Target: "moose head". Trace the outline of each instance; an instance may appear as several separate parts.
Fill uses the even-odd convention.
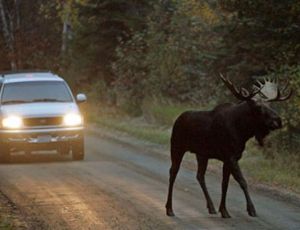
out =
[[[232,93],[236,98],[247,103],[253,112],[252,116],[256,122],[255,138],[262,147],[264,138],[264,137],[268,135],[270,131],[277,129],[282,128],[282,121],[280,117],[276,111],[270,107],[270,102],[282,101],[286,101],[292,96],[293,92],[290,88],[286,93],[288,86],[288,81],[281,89],[278,84],[278,79],[273,80],[269,78],[265,78],[262,80],[257,80],[254,85],[251,93],[245,88],[238,89],[234,84],[220,73],[220,77],[227,87]]]

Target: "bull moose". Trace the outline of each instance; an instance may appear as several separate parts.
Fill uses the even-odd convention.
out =
[[[292,90],[284,94],[287,90],[288,83],[281,90],[278,86],[277,80],[265,79],[262,81],[258,81],[253,86],[253,90],[247,90],[243,88],[238,89],[229,79],[220,74],[221,79],[236,98],[241,101],[239,104],[227,103],[219,105],[210,111],[187,111],[181,114],[176,120],[173,127],[171,139],[171,163],[168,196],[166,206],[166,214],[169,216],[174,216],[172,201],[173,186],[184,155],[187,151],[195,153],[198,165],[197,175],[197,179],[204,193],[206,200],[209,214],[217,214],[206,187],[205,180],[205,174],[207,167],[208,159],[217,159],[223,162],[222,195],[219,210],[223,218],[231,218],[226,208],[226,196],[230,175],[232,175],[239,184],[244,193],[247,204],[247,210],[249,215],[255,217],[256,211],[248,192],[247,185],[240,168],[238,162],[245,148],[245,144],[250,138],[255,137],[259,144],[263,145],[264,138],[272,131],[282,127],[281,119],[277,113],[269,107],[267,102],[274,101],[284,101],[290,98],[292,94]]]

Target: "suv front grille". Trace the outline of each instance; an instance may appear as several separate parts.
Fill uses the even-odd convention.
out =
[[[61,117],[40,117],[38,118],[24,118],[23,121],[25,127],[45,126],[57,126],[62,125],[63,118]]]

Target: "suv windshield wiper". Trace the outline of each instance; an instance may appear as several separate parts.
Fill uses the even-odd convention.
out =
[[[24,103],[29,103],[32,101],[18,100],[11,100],[7,101],[3,101],[2,104],[18,104],[21,103],[19,104]]]
[[[39,99],[35,99],[30,102],[69,102],[66,100],[62,100],[51,98],[43,98]]]

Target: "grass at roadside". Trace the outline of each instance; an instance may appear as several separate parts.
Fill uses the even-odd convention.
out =
[[[3,230],[9,230],[13,229],[13,226],[11,225],[11,221],[5,218],[1,217],[0,218],[0,229]]]
[[[26,225],[20,220],[20,216],[16,213],[14,209],[11,205],[11,204],[1,192],[0,190],[0,229],[3,230],[22,229],[26,229]]]
[[[275,159],[268,159],[262,154],[263,149],[257,146],[257,145],[253,140],[248,145],[246,150],[247,152],[241,160],[241,166],[244,170],[251,178],[257,182],[266,184],[286,189],[295,193],[300,194],[300,171],[298,167],[299,163],[296,157],[288,154],[279,156],[278,153]]]
[[[169,131],[168,129],[153,125],[142,124],[141,122],[137,122],[136,120],[132,120],[128,119],[122,121],[117,118],[112,118],[103,117],[95,119],[95,122],[100,125],[110,129],[119,131],[124,132],[137,138],[149,141],[154,143],[159,144],[165,145],[169,143]]]
[[[176,105],[168,103],[163,103],[163,104],[156,101],[155,100],[149,101],[146,100],[143,104],[142,108],[143,110],[143,115],[147,121],[153,123],[171,127],[175,119],[178,115],[184,111],[191,110],[192,107],[187,105],[179,105],[181,104]]]

